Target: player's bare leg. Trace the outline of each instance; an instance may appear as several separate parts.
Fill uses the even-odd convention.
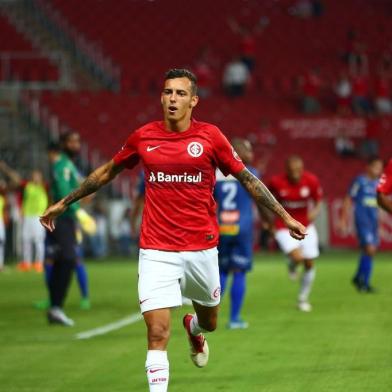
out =
[[[207,365],[209,356],[209,348],[206,340],[202,332],[211,332],[215,330],[217,326],[217,322],[219,307],[219,305],[211,307],[207,307],[199,304],[193,301],[193,304],[196,314],[192,315],[188,314],[184,316],[183,323],[188,335],[188,339],[190,344],[191,354],[191,358],[194,364],[198,367],[203,367]]]
[[[289,278],[293,281],[297,281],[298,279],[298,274],[297,270],[299,265],[303,263],[303,256],[301,251],[300,248],[298,248],[291,251],[288,255],[289,259],[288,266]]]
[[[170,335],[170,309],[166,308],[164,309],[160,309],[148,311],[143,314],[147,329],[148,349],[146,362],[145,366],[150,392],[166,392],[168,387],[169,377],[169,364],[167,356],[167,346]]]

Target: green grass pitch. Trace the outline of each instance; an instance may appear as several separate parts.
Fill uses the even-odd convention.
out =
[[[356,254],[349,252],[327,252],[320,257],[317,267],[317,277],[312,297],[314,311],[309,314],[300,313],[294,308],[298,284],[288,280],[283,256],[278,253],[271,255],[257,255],[254,271],[248,275],[248,292],[242,316],[251,324],[248,330],[229,331],[225,329],[228,313],[228,297],[223,298],[219,329],[208,337],[211,352],[209,365],[203,369],[195,368],[189,358],[186,338],[181,323],[182,317],[189,307],[173,311],[172,336],[169,347],[169,355],[171,370],[169,392],[213,391],[270,392],[359,392],[392,392],[392,266],[390,253],[378,254],[375,267],[373,284],[379,288],[379,293],[373,295],[357,293],[349,283],[356,265]],[[45,296],[41,276],[31,273],[19,273],[12,268],[0,275],[0,390],[4,392],[123,392],[148,391],[144,372],[145,352],[145,328],[142,321],[104,335],[83,341],[75,339],[75,334],[116,321],[138,311],[138,303],[136,290],[137,272],[136,263],[117,260],[88,263],[93,308],[88,312],[78,309],[79,294],[74,281],[66,307],[67,312],[77,323],[74,329],[47,325],[43,312],[33,309],[32,302]]]

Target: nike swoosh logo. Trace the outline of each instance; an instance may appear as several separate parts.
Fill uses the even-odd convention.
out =
[[[139,304],[143,304],[144,302],[148,300],[149,299],[145,299],[141,301],[139,301]]]
[[[150,146],[147,146],[147,152],[150,152],[160,147],[160,145],[156,146],[152,146],[154,147]]]
[[[150,368],[149,373],[155,373],[156,372],[166,370],[164,369],[151,369]]]

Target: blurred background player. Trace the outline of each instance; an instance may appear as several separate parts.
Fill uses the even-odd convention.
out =
[[[221,296],[225,291],[229,275],[232,275],[232,283],[230,293],[230,319],[227,325],[228,329],[243,329],[248,327],[248,323],[241,319],[240,315],[246,290],[246,273],[252,268],[253,250],[253,226],[254,222],[253,209],[253,200],[249,194],[234,176],[230,175],[226,177],[218,169],[216,177],[216,184],[214,194],[215,199],[217,203],[217,214],[219,226],[220,238],[218,247],[219,255],[219,263],[221,290]],[[242,139],[233,139],[232,145],[250,172],[259,177],[257,170],[250,166],[253,160],[253,152],[251,144],[248,140]]]
[[[275,219],[275,238],[280,248],[289,258],[289,275],[292,280],[297,279],[297,273],[296,269],[299,264],[304,264],[304,272],[302,277],[298,299],[298,309],[305,312],[311,311],[312,307],[309,301],[309,296],[315,276],[314,260],[319,256],[318,234],[313,223],[320,211],[323,192],[318,179],[314,174],[304,170],[304,164],[302,158],[296,155],[292,155],[286,161],[286,172],[275,176],[270,180],[269,187],[271,191],[277,199],[292,216],[307,228],[307,235],[303,241],[299,242],[294,240],[290,235],[282,220],[278,218]]]
[[[350,187],[348,194],[344,199],[341,220],[341,228],[344,233],[348,232],[349,221],[352,204],[354,204],[354,220],[357,237],[361,248],[361,252],[356,273],[352,281],[356,288],[362,292],[372,293],[374,290],[370,284],[373,266],[373,260],[379,243],[378,222],[377,189],[378,181],[383,169],[383,163],[380,158],[374,157],[369,160],[367,164],[365,173],[357,176],[353,181]]]
[[[72,275],[72,270],[76,270],[78,281],[82,294],[82,303],[86,302],[85,308],[89,308],[87,274],[81,259],[81,250],[77,240],[77,231],[78,221],[88,232],[93,232],[95,223],[91,217],[81,208],[79,203],[74,203],[70,209],[57,220],[56,230],[47,233],[47,240],[48,258],[54,262],[45,263],[50,299],[50,307],[48,311],[48,319],[50,323],[56,323],[68,326],[74,325],[73,321],[64,314],[63,307]],[[76,157],[80,149],[80,136],[74,132],[63,134],[61,141],[61,147],[52,144],[49,149],[49,157],[51,164],[51,195],[54,202],[61,200],[67,194],[78,187],[81,181],[81,177],[72,159]]]
[[[382,174],[377,187],[377,197],[378,205],[386,211],[392,214],[392,200],[390,196],[392,193],[392,159],[390,159],[383,173]]]
[[[28,271],[33,268],[36,272],[41,273],[43,269],[44,254],[45,230],[39,222],[40,215],[44,212],[48,205],[48,199],[47,188],[41,171],[36,169],[32,171],[29,181],[22,179],[18,172],[12,169],[4,162],[0,162],[0,171],[10,179],[12,185],[21,189],[22,193],[22,214],[23,218],[22,229],[22,260],[17,267],[19,271]]]

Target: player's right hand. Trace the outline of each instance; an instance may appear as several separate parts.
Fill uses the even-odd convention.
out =
[[[292,218],[290,220],[286,222],[286,224],[292,237],[298,240],[303,240],[307,234],[305,226],[303,225],[299,222]]]
[[[56,203],[47,208],[43,215],[40,218],[40,223],[47,229],[51,232],[53,232],[55,228],[54,220],[64,212],[67,208],[67,206],[61,201],[60,201]]]

